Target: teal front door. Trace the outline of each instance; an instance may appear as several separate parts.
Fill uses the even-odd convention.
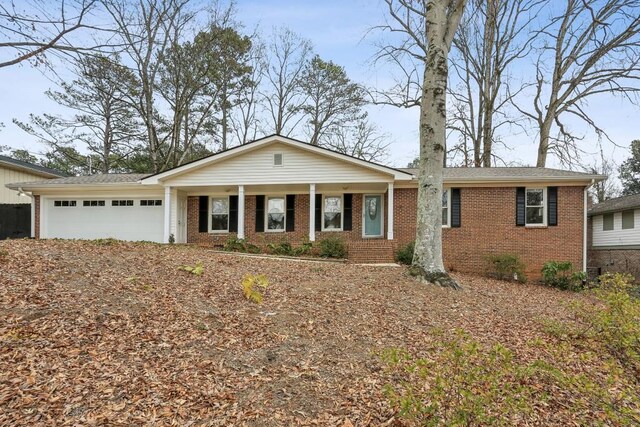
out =
[[[382,197],[381,195],[365,195],[364,198],[364,237],[377,237],[382,236],[382,218],[383,214]]]

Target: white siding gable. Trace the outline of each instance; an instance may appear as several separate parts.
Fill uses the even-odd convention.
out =
[[[26,196],[20,196],[18,191],[6,188],[5,185],[10,183],[34,181],[40,181],[44,179],[42,176],[33,174],[4,167],[0,165],[0,204],[31,204],[31,198]]]
[[[634,229],[622,229],[622,212],[614,212],[614,226],[613,230],[603,231],[603,215],[594,216],[592,219],[593,242],[592,240],[593,247],[614,246],[635,246],[640,245],[640,208],[634,211]]]
[[[281,143],[276,142],[257,149],[243,153],[234,157],[225,159],[200,168],[165,180],[164,185],[177,186],[233,185],[270,184],[349,183],[393,182],[394,176],[356,165]],[[282,165],[274,165],[274,154],[282,154]]]

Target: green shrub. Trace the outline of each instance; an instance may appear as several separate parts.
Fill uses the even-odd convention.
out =
[[[397,251],[395,255],[395,260],[401,264],[410,265],[412,264],[415,245],[414,241],[400,247]]]
[[[599,277],[599,286],[591,292],[602,304],[580,303],[574,303],[573,307],[576,314],[587,326],[584,333],[587,337],[600,342],[608,349],[609,353],[638,376],[640,376],[640,300],[632,295],[633,285],[633,276],[617,273],[613,274],[607,273]]]
[[[225,244],[223,248],[224,251],[233,252],[247,252],[246,243],[245,239],[239,239],[234,237],[230,237]]]
[[[247,253],[254,254],[258,254],[262,252],[261,248],[258,246],[254,244],[249,243],[245,243],[245,249]]]
[[[526,282],[527,278],[525,272],[524,273],[526,266],[517,255],[505,253],[503,254],[491,255],[487,257],[489,264],[489,276],[493,277],[500,280],[513,280],[521,282]]]
[[[300,246],[293,249],[293,255],[296,256],[302,256],[310,254],[312,250],[312,243],[310,242],[305,242]]]
[[[341,259],[346,258],[347,254],[347,247],[344,241],[340,237],[336,236],[331,236],[324,239],[319,242],[320,250],[320,256],[327,258],[334,258]]]
[[[581,271],[574,271],[573,264],[567,261],[562,262],[556,261],[547,261],[542,268],[542,275],[544,283],[549,286],[567,290],[579,290],[583,288],[585,279],[586,281],[586,274]]]
[[[269,243],[267,246],[269,253],[276,255],[292,256],[294,251],[292,246],[289,242],[283,241],[279,243]]]
[[[175,244],[175,236],[172,232],[169,236],[169,240],[168,243],[171,244]]]
[[[427,357],[417,357],[402,349],[386,349],[380,355],[387,368],[388,381],[383,390],[399,417],[409,421],[409,425],[433,426],[532,425],[545,418],[549,424],[559,424],[553,418],[552,408],[560,408],[578,425],[637,425],[640,418],[640,398],[637,378],[624,372],[616,360],[597,351],[597,347],[580,340],[565,342],[539,337],[526,343],[528,352],[538,354],[538,358],[527,360],[519,359],[513,351],[500,344],[489,345],[481,343],[462,331],[446,335],[442,331],[433,334],[434,338],[423,352]]]

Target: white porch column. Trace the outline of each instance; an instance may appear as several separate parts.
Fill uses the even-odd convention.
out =
[[[238,188],[238,231],[237,235],[238,239],[245,239],[245,198],[244,185],[239,185]]]
[[[387,228],[387,240],[394,240],[394,231],[393,227],[394,221],[394,185],[391,181],[388,185],[388,196],[387,194],[388,199],[387,220],[388,221]]]
[[[168,244],[171,232],[171,189],[170,185],[165,187],[164,208],[164,235],[163,242]]]
[[[310,208],[309,215],[309,238],[310,242],[315,242],[315,210],[316,188],[315,184],[310,184],[309,189],[309,195],[310,199],[309,204]]]

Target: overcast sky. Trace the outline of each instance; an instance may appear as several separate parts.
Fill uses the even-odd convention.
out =
[[[312,42],[317,53],[325,60],[331,60],[344,66],[349,76],[354,80],[367,85],[383,87],[389,81],[391,70],[382,66],[372,67],[370,59],[375,50],[372,37],[365,37],[368,29],[382,22],[385,10],[377,0],[327,0],[321,1],[303,0],[237,0],[238,18],[249,29],[258,28],[261,33],[268,34],[274,26],[286,26]],[[30,113],[63,113],[57,105],[47,99],[43,92],[54,85],[40,71],[27,64],[0,69],[0,121],[6,125],[0,132],[0,145],[8,145],[15,148],[24,148],[37,154],[42,149],[33,138],[23,132],[12,123],[13,117],[26,122]],[[592,101],[588,110],[619,146],[603,141],[605,155],[619,163],[628,156],[628,147],[631,140],[640,138],[640,110],[613,97],[602,97]],[[391,157],[388,162],[395,166],[403,166],[418,154],[418,109],[407,110],[391,107],[370,107],[370,117],[383,131],[389,134],[392,142]],[[508,160],[524,164],[535,165],[537,146],[535,140],[536,135],[532,131],[530,135],[522,134],[506,135],[505,139],[512,149],[501,154]],[[581,147],[594,155],[599,151],[595,134],[580,127],[585,137]],[[552,159],[547,166],[558,166],[556,160]],[[588,154],[584,160],[590,161]]]

